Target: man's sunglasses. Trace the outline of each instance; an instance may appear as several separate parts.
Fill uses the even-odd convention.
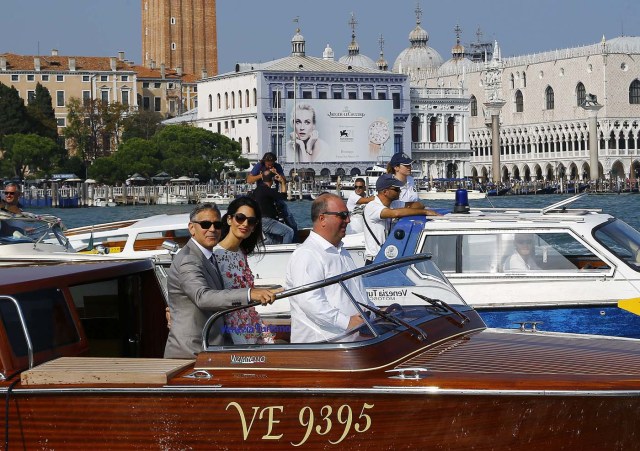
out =
[[[213,226],[215,230],[220,230],[222,227],[222,222],[220,221],[192,221],[192,223],[198,224],[204,230],[208,230]]]
[[[249,217],[245,215],[242,213],[237,213],[231,216],[236,220],[237,224],[243,224],[246,220],[248,224],[250,226],[255,226],[258,222],[258,218],[256,217]]]
[[[354,188],[357,189],[363,189],[366,187],[363,185],[355,185]]]
[[[390,187],[387,189],[392,190],[398,192],[402,191],[401,190],[401,188],[397,187]]]
[[[327,215],[331,215],[339,217],[343,221],[349,218],[350,216],[350,212],[348,211],[344,211],[336,212],[327,211],[322,213],[322,214]]]
[[[17,194],[17,192],[15,191],[4,191],[4,195],[6,196],[8,195],[12,195],[12,196]]]

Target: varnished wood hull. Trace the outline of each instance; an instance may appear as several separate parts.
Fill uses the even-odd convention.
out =
[[[18,395],[11,400],[9,449],[295,449],[297,445],[305,449],[441,449],[458,450],[481,449],[516,449],[536,444],[546,449],[629,450],[638,448],[637,414],[640,410],[640,398],[637,394],[602,396],[499,394],[384,393],[380,390],[329,393],[315,392],[280,392],[269,394],[233,392],[180,393],[169,389],[145,393],[107,393],[93,394],[71,393],[42,396]],[[312,412],[313,424],[309,427]]]

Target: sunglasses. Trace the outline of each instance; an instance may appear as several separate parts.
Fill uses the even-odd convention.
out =
[[[401,190],[401,188],[397,187],[390,187],[387,189],[392,190],[398,192],[402,191]]]
[[[258,222],[258,221],[257,217],[249,217],[245,215],[242,213],[237,213],[231,216],[236,220],[237,224],[242,224],[246,221],[247,222],[249,226],[255,226]]]
[[[10,195],[13,196],[17,194],[17,192],[15,191],[4,191],[4,195],[6,196]]]
[[[209,230],[213,225],[214,229],[218,230],[222,229],[222,222],[220,221],[192,221],[192,223],[198,224],[204,230]]]
[[[357,189],[363,189],[366,187],[363,185],[355,185],[354,188]]]
[[[331,215],[339,217],[343,221],[348,219],[349,218],[351,213],[348,211],[344,211],[336,212],[327,211],[322,213],[322,214],[327,215]]]

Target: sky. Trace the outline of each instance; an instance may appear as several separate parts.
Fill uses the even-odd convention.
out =
[[[362,53],[377,61],[379,54],[379,36],[383,34],[385,58],[391,66],[400,52],[409,46],[408,35],[415,25],[416,0],[328,0],[320,1],[298,0],[217,0],[219,69],[221,73],[232,71],[236,62],[262,62],[286,56],[290,53],[290,41],[298,25],[305,39],[307,55],[320,57],[327,43],[333,48],[336,59],[345,54],[352,35],[348,23],[353,12],[357,21],[356,37]],[[640,1],[636,0],[457,0],[421,1],[422,26],[429,34],[429,44],[447,60],[455,40],[454,28],[459,25],[462,30],[462,44],[475,42],[478,28],[483,32],[483,40],[498,40],[504,57],[598,43],[603,35],[608,39],[621,35],[640,36]],[[141,63],[141,0],[1,0],[0,53],[47,54],[55,47],[60,55],[93,56],[117,56],[117,51],[125,51],[125,58]]]

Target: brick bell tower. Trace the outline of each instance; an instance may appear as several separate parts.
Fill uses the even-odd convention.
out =
[[[209,76],[216,75],[218,71],[216,10],[216,0],[141,0],[142,14],[142,61],[145,66],[157,68],[162,64],[169,68],[202,77],[204,72]]]

